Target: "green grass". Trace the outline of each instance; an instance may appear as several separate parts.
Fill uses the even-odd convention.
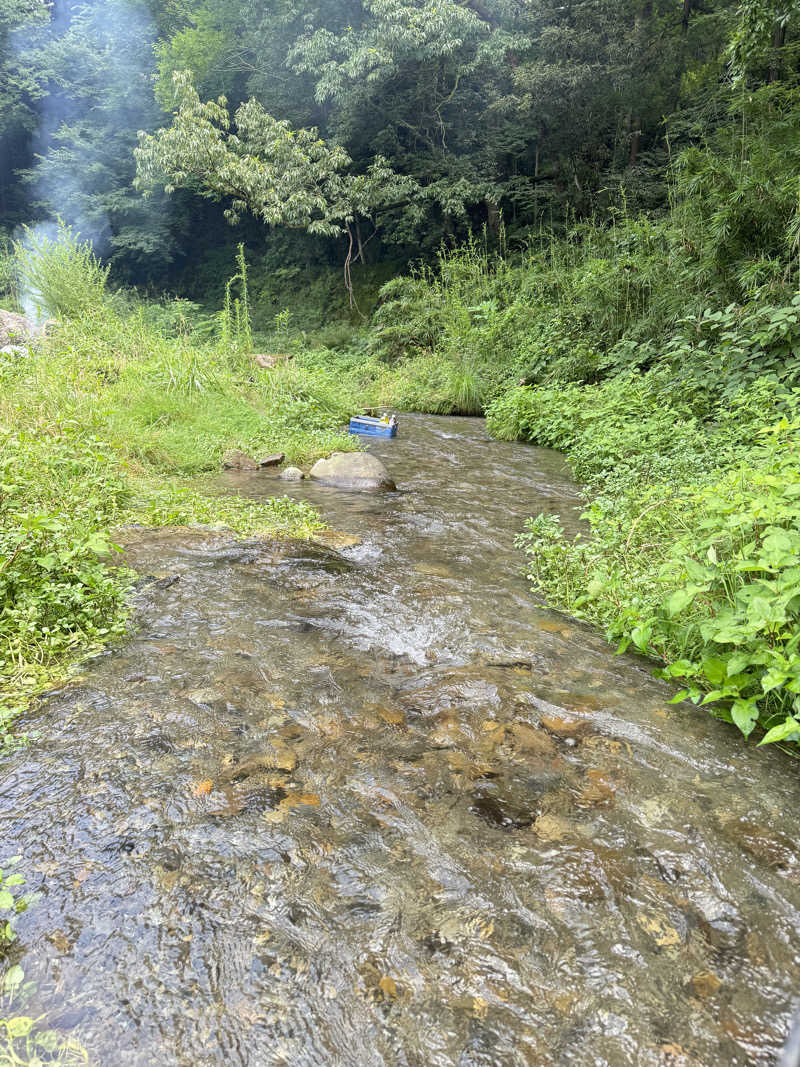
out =
[[[221,524],[242,535],[307,537],[322,525],[313,508],[285,497],[256,503],[209,489],[208,473],[219,470],[223,452],[234,447],[256,455],[281,449],[292,463],[307,464],[327,452],[359,447],[342,429],[351,403],[337,370],[312,361],[265,371],[232,344],[196,343],[182,331],[171,336],[152,322],[146,305],[119,313],[105,300],[91,310],[67,319],[28,358],[4,358],[0,364],[0,736],[10,741],[9,724],[35,692],[86,654],[125,633],[132,573],[108,560],[114,528],[132,522],[150,525]]]
[[[532,518],[519,542],[528,555],[530,580],[552,605],[601,626],[620,650],[632,645],[658,662],[663,678],[681,680],[684,686],[678,696],[706,705],[715,716],[734,723],[747,737],[759,726],[759,735],[770,741],[800,740],[800,515],[800,391],[783,388],[773,377],[758,378],[732,398],[692,397],[682,401],[668,368],[641,374],[618,375],[601,383],[516,388],[495,402],[488,415],[489,428],[498,438],[526,440],[562,450],[585,485],[589,535],[570,540],[552,515]],[[710,408],[702,420],[694,414],[692,404]]]

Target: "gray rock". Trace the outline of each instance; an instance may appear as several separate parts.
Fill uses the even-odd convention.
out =
[[[305,476],[300,468],[292,466],[289,466],[280,473],[279,477],[283,480],[294,482],[303,480]]]
[[[223,455],[222,462],[223,469],[242,470],[258,470],[260,466],[259,462],[240,450],[229,450]]]
[[[29,355],[29,350],[26,346],[8,344],[0,348],[0,354],[5,355],[9,355],[17,357],[23,357]]]
[[[34,339],[37,333],[35,325],[23,316],[0,308],[0,348],[10,345],[14,346],[26,343]]]
[[[259,460],[259,466],[262,467],[276,466],[282,463],[285,458],[285,453],[281,452],[276,453],[265,456]]]
[[[327,459],[319,459],[310,470],[310,477],[322,483],[343,489],[367,491],[394,491],[396,486],[381,461],[368,453],[358,452],[356,453],[334,453]]]

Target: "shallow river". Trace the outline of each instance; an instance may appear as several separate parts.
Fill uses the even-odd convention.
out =
[[[30,885],[44,894],[20,925],[23,966],[38,988],[34,1005],[104,1065],[414,1065],[764,1065],[774,1063],[800,987],[800,874],[798,765],[779,752],[754,749],[701,711],[667,704],[670,694],[637,660],[613,656],[598,635],[545,609],[529,595],[513,540],[526,516],[546,508],[575,526],[577,495],[561,459],[548,451],[490,442],[479,420],[404,418],[399,438],[373,445],[399,483],[400,493],[373,497],[301,485],[288,491],[316,502],[331,525],[363,539],[344,549],[235,542],[222,534],[140,534],[129,546],[137,570],[164,580],[138,594],[138,629],[123,647],[94,660],[78,681],[51,695],[23,726],[41,737],[0,764],[3,853],[23,852]],[[274,474],[226,475],[223,485],[255,497],[285,491]]]

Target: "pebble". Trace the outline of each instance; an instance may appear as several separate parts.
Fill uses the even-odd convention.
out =
[[[694,975],[691,979],[689,984],[694,995],[702,1000],[709,999],[714,996],[721,986],[722,982],[716,975],[709,971],[701,971]]]
[[[546,733],[526,723],[514,723],[511,728],[515,746],[522,752],[530,753],[544,757],[555,757],[557,751],[555,743]]]
[[[577,739],[585,735],[590,730],[590,724],[583,719],[558,716],[549,713],[541,715],[540,723],[547,731],[561,739]]]

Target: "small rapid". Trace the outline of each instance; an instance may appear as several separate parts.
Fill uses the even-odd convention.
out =
[[[795,1005],[800,959],[800,790],[795,765],[779,751],[758,750],[699,709],[668,704],[671,694],[638,659],[614,656],[599,634],[546,608],[530,594],[513,541],[527,516],[545,510],[578,531],[580,498],[562,458],[550,451],[490,441],[481,419],[403,417],[399,437],[371,445],[399,484],[397,494],[348,494],[311,483],[282,483],[274,473],[226,473],[217,488],[257,498],[286,493],[315,503],[332,528],[351,535],[331,544],[237,541],[221,531],[131,531],[126,539],[131,565],[156,579],[137,594],[135,632],[41,702],[20,726],[37,739],[0,762],[3,855],[22,854],[29,887],[42,895],[20,922],[19,958],[37,988],[28,1014],[42,1012],[63,1035],[78,1038],[102,1067],[459,1065],[766,1066],[774,1063]]]

